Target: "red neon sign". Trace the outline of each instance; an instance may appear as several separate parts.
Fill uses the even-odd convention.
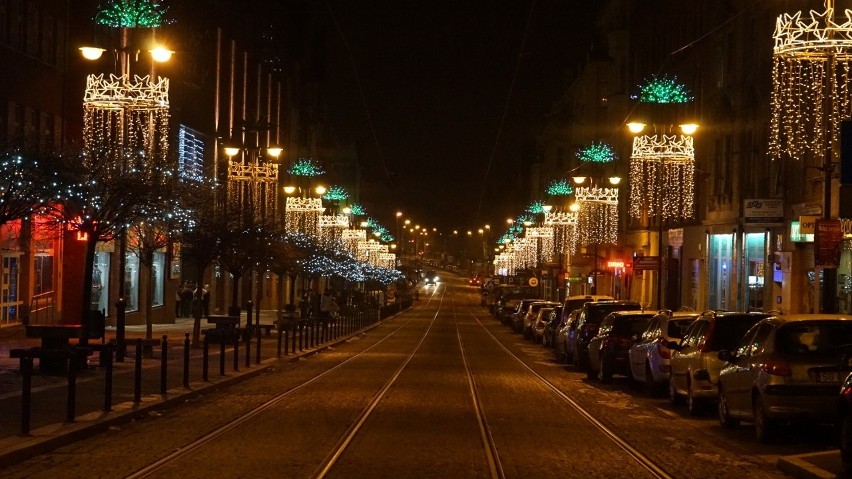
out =
[[[617,260],[613,260],[615,261],[608,261],[607,263],[607,267],[612,268],[619,268],[623,269],[625,267],[625,263],[623,261]]]

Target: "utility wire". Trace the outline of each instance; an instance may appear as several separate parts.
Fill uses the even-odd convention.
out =
[[[510,105],[521,64],[526,43],[536,3],[536,0],[533,0],[531,4],[515,68],[505,104],[503,113],[498,128],[497,133],[490,157],[483,177],[479,201],[475,216],[475,220],[478,224],[483,202],[488,178],[496,153]]]

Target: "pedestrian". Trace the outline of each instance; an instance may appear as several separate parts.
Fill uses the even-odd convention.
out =
[[[210,285],[207,283],[205,283],[202,289],[202,295],[201,299],[202,303],[202,311],[203,317],[209,317],[210,292]]]
[[[324,320],[328,320],[331,310],[331,306],[333,299],[328,290],[325,290],[322,295],[320,299],[319,309],[320,313],[320,318]]]

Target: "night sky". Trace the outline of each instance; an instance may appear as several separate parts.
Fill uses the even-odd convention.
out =
[[[520,213],[529,198],[525,181],[533,155],[532,140],[550,110],[574,76],[593,43],[591,33],[599,2],[558,1],[444,0],[426,2],[330,0],[327,14],[332,30],[327,40],[328,69],[326,73],[325,97],[330,121],[344,142],[357,141],[361,146],[364,182],[374,186],[365,188],[363,201],[381,222],[392,223],[392,212],[398,209],[422,224],[446,229],[473,229],[486,223],[502,221],[509,215]],[[494,150],[532,4],[533,10],[523,54],[499,142]],[[352,62],[360,73],[360,91]],[[388,192],[378,197],[376,189]],[[493,151],[495,155],[486,179]]]

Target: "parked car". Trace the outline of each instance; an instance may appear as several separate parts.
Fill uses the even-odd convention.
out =
[[[544,330],[555,308],[546,306],[539,309],[535,319],[532,322],[532,337],[535,343],[543,343],[544,339]]]
[[[590,302],[610,300],[616,300],[612,296],[602,295],[573,295],[564,300],[563,305],[563,311],[567,310],[566,315],[575,310],[582,308],[586,303]]]
[[[494,309],[494,314],[501,323],[506,325],[511,324],[511,318],[519,302],[526,298],[533,298],[537,295],[532,288],[526,287],[520,287],[502,286],[493,293],[496,297]]]
[[[653,317],[647,328],[629,351],[631,374],[633,381],[638,384],[643,384],[650,395],[663,389],[669,384],[671,350],[667,347],[669,342],[681,340],[689,326],[699,315],[698,313],[681,311],[675,312],[666,310]]]
[[[555,347],[556,335],[562,319],[562,314],[561,314],[563,306],[560,305],[554,308],[549,317],[544,329],[542,343],[546,346],[551,348]]]
[[[769,315],[761,313],[708,311],[703,313],[692,323],[681,341],[668,343],[672,352],[669,385],[669,399],[674,404],[678,404],[685,395],[690,414],[699,414],[702,404],[717,399],[718,394],[717,387],[719,374],[725,362],[718,358],[718,351],[733,349],[748,330],[758,322]]]
[[[612,301],[608,300],[606,301],[588,302],[583,305],[577,318],[574,336],[574,342],[572,358],[575,367],[584,370],[588,368],[588,347],[589,341],[597,335],[599,326],[602,320],[610,313],[615,311],[636,310],[642,310],[641,305],[635,301],[618,300]]]
[[[720,424],[731,428],[742,420],[754,422],[757,439],[764,442],[773,436],[774,429],[780,422],[797,419],[826,423],[837,421],[837,393],[850,371],[849,356],[852,351],[852,315],[815,314],[774,315],[757,323],[731,348],[724,348],[718,352],[718,358],[727,362],[719,374],[718,391],[718,411]]]
[[[548,301],[542,301],[530,304],[526,313],[523,317],[520,327],[525,339],[533,339],[533,326],[538,316],[538,313],[540,309],[545,307],[552,308],[560,304],[559,303]]]
[[[847,475],[852,475],[852,373],[846,376],[840,391],[836,408],[838,417],[840,437],[840,446],[841,456],[844,468]]]
[[[527,312],[531,304],[544,301],[543,299],[537,298],[532,299],[524,299],[519,302],[511,316],[510,321],[511,328],[515,332],[522,332],[523,323],[523,319]]]
[[[564,314],[564,306],[563,308],[563,319],[557,332],[555,340],[556,342],[555,347],[557,360],[566,362],[567,363],[572,362],[573,357],[574,339],[576,328],[577,320],[582,309],[577,309],[571,312],[567,315]]]
[[[654,315],[654,312],[635,311],[627,310],[614,312],[606,316],[600,324],[597,335],[588,343],[588,364],[587,375],[589,379],[597,377],[601,382],[610,382],[614,373],[630,377],[630,366],[628,358],[628,351],[638,337],[647,327]]]

